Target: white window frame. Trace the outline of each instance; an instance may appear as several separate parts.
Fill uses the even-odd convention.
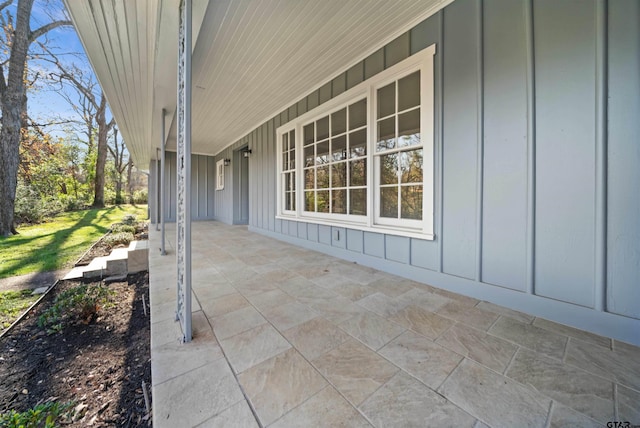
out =
[[[300,138],[300,132],[293,122],[277,129],[277,169],[278,173],[277,180],[277,184],[278,188],[276,200],[278,209],[278,214],[281,215],[290,217],[295,216],[300,203],[299,190],[299,175],[300,173],[298,167],[300,159],[298,142]],[[291,132],[291,131],[295,131],[295,167],[296,183],[295,202],[296,210],[285,210],[285,200],[283,196],[285,192],[285,184],[283,180],[284,171],[283,170],[283,140],[282,136]]]
[[[225,161],[226,160],[222,159],[216,162],[216,190],[224,190],[225,169]]]
[[[434,174],[434,58],[436,46],[432,45],[427,48],[354,87],[314,109],[289,122],[276,130],[277,146],[278,189],[277,194],[277,218],[319,224],[345,226],[355,229],[431,240],[435,238],[434,233],[434,193],[435,189]],[[303,137],[302,129],[305,124],[337,111],[363,98],[367,98],[367,216],[343,214],[308,212],[304,211]],[[376,129],[377,89],[412,73],[420,69],[420,82],[421,100],[420,109],[421,145],[412,146],[410,149],[423,148],[423,201],[422,220],[380,218],[379,212],[380,204],[379,196],[379,156],[375,151]],[[282,181],[282,135],[295,129],[296,137],[296,211],[284,211],[283,204],[284,183]]]

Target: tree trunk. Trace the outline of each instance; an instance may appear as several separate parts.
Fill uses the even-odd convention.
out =
[[[21,136],[22,108],[26,98],[24,80],[27,52],[30,44],[29,37],[30,28],[29,23],[33,0],[19,0],[16,15],[15,31],[12,40],[8,77],[5,85],[4,75],[0,76],[2,89],[1,105],[2,115],[0,139],[0,235],[7,236],[16,233],[14,225],[14,214],[18,167],[19,163],[19,147]]]
[[[130,156],[127,165],[127,190],[129,203],[133,205],[135,203],[133,193],[132,172],[133,163],[131,158]]]
[[[118,176],[116,182],[116,190],[115,188],[116,194],[115,201],[116,205],[120,205],[124,202],[122,196],[122,174],[118,173]]]
[[[103,93],[101,93],[100,107],[96,115],[96,120],[98,127],[97,155],[95,177],[94,186],[95,192],[94,197],[93,208],[99,208],[104,207],[105,168],[108,150],[107,143],[108,132],[113,124],[113,120],[107,125],[106,118],[106,99]]]

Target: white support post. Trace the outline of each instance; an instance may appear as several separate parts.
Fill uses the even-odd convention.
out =
[[[156,183],[154,195],[155,201],[155,216],[154,214],[155,219],[156,231],[159,231],[160,207],[159,198],[158,194],[159,194],[161,184],[160,181],[160,170],[159,172],[160,167],[159,150],[160,149],[156,148],[156,154],[155,181]]]
[[[160,212],[161,234],[161,246],[160,251],[162,256],[166,255],[165,244],[165,173],[166,148],[165,143],[165,117],[166,111],[162,108],[161,129],[161,147],[160,170],[160,201],[159,206]]]
[[[177,176],[177,253],[177,310],[176,317],[180,322],[183,334],[183,342],[190,342],[192,338],[191,287],[191,147],[191,64],[192,42],[192,0],[181,0],[179,14],[178,81],[178,97]]]

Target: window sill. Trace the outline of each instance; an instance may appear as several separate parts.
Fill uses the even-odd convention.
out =
[[[435,240],[435,235],[418,231],[414,229],[404,229],[396,227],[379,225],[370,226],[355,222],[333,221],[323,219],[303,217],[298,217],[290,215],[276,215],[276,219],[300,222],[327,226],[340,227],[367,232],[377,233],[389,235],[406,237],[424,240]]]

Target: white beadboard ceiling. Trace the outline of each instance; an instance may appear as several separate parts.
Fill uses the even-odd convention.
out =
[[[364,58],[414,25],[442,8],[453,0],[193,0],[193,88],[192,149],[194,153],[215,154],[259,125]],[[168,148],[175,147],[175,126],[170,126],[174,121],[176,102],[178,0],[65,0],[68,9],[136,165],[145,169],[160,145],[161,109],[167,109]]]

